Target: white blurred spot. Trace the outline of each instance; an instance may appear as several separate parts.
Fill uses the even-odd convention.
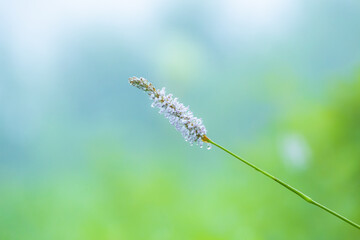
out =
[[[0,11],[1,19],[0,28],[1,32],[5,37],[11,53],[13,57],[13,64],[26,70],[31,66],[46,67],[57,59],[60,50],[59,44],[71,34],[90,29],[99,30],[106,28],[113,32],[121,35],[123,41],[128,42],[137,37],[144,36],[147,32],[155,30],[163,4],[163,0],[120,0],[122,1],[110,0],[97,1],[91,0],[54,0],[52,1],[35,0],[31,1],[8,1]]]
[[[304,170],[308,165],[311,155],[311,150],[306,140],[302,135],[294,133],[290,134],[288,134],[282,137],[281,141],[280,142],[280,149],[281,153],[284,163],[290,167],[300,170]]]
[[[275,37],[284,34],[292,27],[293,27],[299,15],[300,5],[298,1],[276,0],[250,0],[252,1],[244,0],[223,0],[217,7],[216,11],[217,15],[215,25],[219,34],[225,38],[248,39],[253,40],[254,37],[263,40],[262,37],[266,36],[269,37]]]

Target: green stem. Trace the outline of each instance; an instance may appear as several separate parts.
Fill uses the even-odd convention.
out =
[[[345,217],[328,208],[313,200],[311,198],[300,191],[291,186],[279,179],[273,176],[267,172],[262,170],[256,166],[236,155],[230,151],[219,145],[211,140],[207,138],[206,137],[206,141],[212,144],[226,152],[244,163],[249,166],[275,181],[280,184],[284,187],[296,194],[307,202],[316,206],[322,209],[335,216],[353,226],[359,229],[360,229],[360,225],[359,225]]]

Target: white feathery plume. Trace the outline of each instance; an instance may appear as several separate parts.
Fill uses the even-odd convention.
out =
[[[170,94],[166,95],[165,92],[165,88],[158,90],[147,80],[145,78],[131,77],[128,82],[133,86],[134,86],[144,91],[149,95],[151,100],[154,100],[150,107],[155,107],[159,109],[159,113],[164,115],[175,128],[181,133],[185,140],[189,142],[192,146],[195,143],[202,147],[204,142],[207,142],[208,146],[207,148],[210,149],[211,145],[207,140],[206,133],[206,129],[202,122],[201,118],[194,117],[192,112],[186,107]]]

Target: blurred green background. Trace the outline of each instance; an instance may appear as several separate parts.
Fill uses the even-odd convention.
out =
[[[169,239],[270,239],[360,239],[359,231],[321,210],[308,204],[290,192],[217,149],[208,150],[189,146],[168,122],[151,107],[147,95],[128,85],[127,79],[133,75],[146,77],[159,88],[164,86],[205,122],[209,137],[299,189],[318,201],[359,223],[360,215],[360,3],[356,1],[288,1],[284,0],[224,1],[167,1],[163,0],[89,1],[80,0],[44,1],[5,0],[0,2],[0,239],[126,239],[164,240]]]

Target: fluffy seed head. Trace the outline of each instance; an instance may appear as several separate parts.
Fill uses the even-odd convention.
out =
[[[196,143],[201,147],[203,146],[203,142],[207,142],[206,129],[202,122],[201,118],[194,117],[192,112],[186,107],[170,94],[166,95],[165,92],[165,88],[160,89],[162,90],[157,89],[147,80],[145,78],[131,77],[128,82],[133,86],[134,86],[146,92],[149,96],[152,101],[151,106],[159,109],[159,113],[164,115],[169,121],[182,135],[185,139],[187,141],[192,145]],[[211,146],[208,142],[208,150]]]

